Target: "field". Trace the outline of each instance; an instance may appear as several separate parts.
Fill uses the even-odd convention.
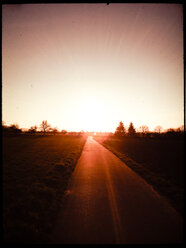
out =
[[[50,136],[32,135],[11,135],[9,136],[3,136],[3,223],[4,241],[9,243],[14,242],[26,243],[45,242],[48,234],[52,228],[58,211],[62,203],[62,198],[73,170],[80,155],[86,140],[85,136],[72,136],[54,135]]]
[[[183,215],[183,196],[184,174],[184,163],[183,159],[184,155],[184,141],[183,136],[173,137],[159,137],[153,138],[133,137],[117,138],[114,136],[102,137],[104,136],[95,136],[94,139],[103,145],[117,156],[123,161],[132,169],[137,173],[141,175],[151,186],[162,195],[166,197],[175,209]]]

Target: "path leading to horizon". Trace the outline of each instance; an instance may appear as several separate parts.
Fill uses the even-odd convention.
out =
[[[121,244],[134,243],[138,244],[153,243],[173,243],[182,242],[182,218],[169,204],[166,200],[162,197],[149,185],[139,176],[128,167],[122,161],[109,151],[90,137],[88,137],[80,158],[72,175],[66,197],[65,196],[64,206],[60,213],[53,233],[51,239],[51,243],[82,244]]]

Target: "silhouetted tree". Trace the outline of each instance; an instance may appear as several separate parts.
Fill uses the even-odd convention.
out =
[[[55,135],[58,131],[57,127],[53,127],[55,128],[51,128],[52,133]]]
[[[2,122],[2,130],[3,134],[11,133],[10,132],[10,127],[7,126],[3,120]]]
[[[22,133],[21,127],[20,129],[18,125],[19,124],[13,124],[9,126],[5,125],[5,123],[2,123],[2,128],[3,134],[9,134],[7,135],[11,134],[9,135],[14,134],[18,134]]]
[[[165,131],[168,133],[175,133],[175,129],[171,128],[170,128]]]
[[[185,130],[184,125],[183,125],[181,126],[180,127],[181,132],[184,132],[184,128]]]
[[[122,121],[120,121],[120,122],[117,128],[116,127],[115,135],[120,137],[125,135],[125,130],[124,125]]]
[[[184,125],[181,126],[176,129],[176,132],[184,132]]]
[[[67,131],[63,129],[61,132],[62,134],[66,134],[67,132]]]
[[[148,126],[144,125],[142,125],[142,127],[141,125],[139,129],[140,131],[143,135],[144,137],[146,133],[147,134],[149,131],[149,130]]]
[[[155,127],[154,132],[159,133],[160,133],[164,130],[163,129],[162,127],[158,125],[158,126]]]
[[[134,136],[136,133],[136,131],[134,127],[132,122],[131,122],[128,129],[128,133],[130,136]]]
[[[21,133],[22,132],[21,129],[20,129],[18,124],[12,124],[9,128],[10,132],[15,133]]]
[[[49,129],[50,127],[50,124],[47,123],[47,120],[43,120],[41,124],[40,125],[41,130],[44,132],[44,136],[45,134]]]
[[[37,131],[37,126],[35,125],[36,126],[31,126],[29,130],[27,131],[31,133],[36,133]]]

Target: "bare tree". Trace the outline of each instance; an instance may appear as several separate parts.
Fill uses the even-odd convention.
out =
[[[163,130],[162,126],[159,125],[155,127],[154,132],[159,133],[161,133]]]
[[[143,136],[149,132],[149,130],[148,126],[144,125],[143,125],[139,127],[139,131],[143,134]]]
[[[47,123],[47,120],[43,120],[41,124],[40,125],[41,130],[44,132],[44,136],[45,134],[48,130],[50,128],[50,124]]]

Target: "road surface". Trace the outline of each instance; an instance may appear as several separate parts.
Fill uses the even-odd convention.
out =
[[[72,175],[64,202],[64,206],[59,215],[57,221],[55,228],[51,236],[51,243],[70,244],[137,244],[172,243],[182,243],[182,217],[169,205],[167,201],[156,192],[139,176],[129,168],[124,163],[108,150],[89,137],[85,145],[80,158]]]

